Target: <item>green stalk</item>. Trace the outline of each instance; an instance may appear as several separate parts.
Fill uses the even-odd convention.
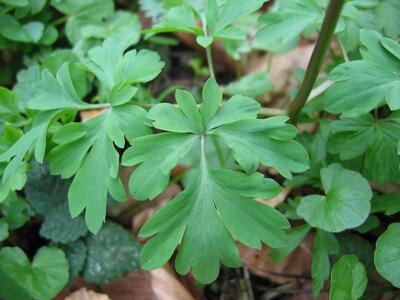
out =
[[[211,52],[212,42],[211,45],[210,45],[205,48],[206,54],[207,63],[209,68],[210,74],[211,76],[215,78],[214,66],[213,65],[212,54]],[[205,38],[209,37],[208,36],[207,23],[206,19],[204,15],[201,15],[201,19],[203,32]]]
[[[213,64],[211,50],[211,46],[209,46],[204,50],[206,50],[206,54],[208,66],[209,67],[210,75],[215,78],[215,74]]]
[[[345,0],[330,0],[318,38],[314,49],[301,86],[294,100],[289,107],[289,115],[291,124],[296,124],[301,110],[305,104],[310,93],[314,85],[323,62],[323,60],[328,49],[338,20]]]

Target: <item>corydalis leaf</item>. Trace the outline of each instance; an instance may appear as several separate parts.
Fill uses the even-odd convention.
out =
[[[369,114],[354,118],[345,118],[332,122],[329,127],[333,135],[329,138],[328,148],[329,152],[339,155],[342,160],[350,160],[364,155],[363,164],[366,175],[371,177],[381,184],[390,181],[395,181],[400,179],[400,172],[399,167],[400,159],[397,152],[398,142],[400,138],[400,114],[394,113],[386,119],[376,120]]]
[[[90,50],[88,54],[90,60],[86,65],[89,70],[96,75],[96,76],[108,91],[111,92],[114,87],[122,83],[130,84],[147,82],[155,78],[160,72],[164,64],[157,53],[149,50],[142,50],[138,52],[136,50],[132,50],[125,52],[129,45],[123,38],[111,37],[105,40],[100,47],[98,46]]]
[[[218,276],[220,261],[231,267],[240,265],[240,260],[234,242],[234,237],[247,246],[260,249],[262,242],[274,247],[282,247],[286,238],[283,229],[290,226],[284,216],[274,209],[253,198],[271,198],[280,191],[279,185],[274,181],[254,172],[259,162],[260,156],[268,156],[276,153],[274,141],[282,147],[294,147],[299,151],[294,154],[299,163],[293,165],[292,160],[275,162],[286,155],[275,155],[271,159],[263,161],[290,176],[290,171],[307,169],[308,157],[304,149],[292,139],[296,136],[295,127],[285,124],[286,118],[272,118],[265,120],[255,120],[260,107],[252,98],[241,96],[234,96],[221,106],[222,94],[214,79],[209,79],[202,90],[203,102],[198,107],[194,98],[186,91],[177,91],[176,96],[178,107],[171,104],[162,104],[155,106],[147,115],[153,122],[153,126],[168,132],[136,138],[133,142],[134,146],[124,153],[123,165],[138,165],[130,180],[130,189],[133,195],[142,200],[153,198],[166,188],[169,181],[170,172],[192,148],[197,149],[201,159],[192,181],[188,185],[186,189],[164,207],[143,226],[140,235],[153,238],[144,246],[141,256],[142,266],[147,269],[157,268],[167,262],[179,243],[180,247],[176,261],[176,267],[179,273],[186,274],[192,269],[194,276],[202,282],[211,282]],[[244,157],[248,155],[247,148],[234,148],[227,136],[227,132],[236,137],[239,144],[254,142],[257,137],[263,141],[257,145],[257,155],[247,173],[213,169],[206,158],[205,148],[211,136],[226,144],[236,152],[235,158],[244,168],[250,164]],[[242,131],[235,136],[233,128],[241,127]],[[243,219],[246,226],[237,223],[238,218]]]
[[[335,68],[329,75],[330,79],[336,82],[328,89],[326,96],[325,108],[328,112],[336,114],[342,113],[345,116],[349,117],[358,116],[369,112],[373,109],[380,106],[385,103],[389,106],[391,110],[396,110],[400,108],[400,45],[393,40],[383,37],[377,32],[370,30],[361,30],[360,37],[363,46],[360,51],[362,56],[361,60],[353,61],[342,64]]]
[[[183,2],[182,5],[171,8],[165,13],[157,24],[151,29],[147,31],[150,35],[165,32],[185,32],[193,34],[197,36],[196,42],[204,48],[208,48],[214,39],[229,40],[245,40],[245,34],[240,29],[233,26],[234,21],[241,17],[248,15],[258,10],[267,0],[249,0],[245,2],[238,0],[228,0],[221,3],[216,0],[210,0],[204,9],[188,3]],[[200,17],[203,27],[200,26],[196,19],[197,15]]]
[[[68,193],[69,207],[72,217],[78,216],[86,208],[85,217],[89,230],[98,233],[105,218],[107,198],[108,192],[115,200],[125,200],[126,196],[121,182],[118,176],[119,164],[119,155],[113,144],[123,148],[125,141],[125,136],[130,142],[135,137],[150,133],[145,125],[146,119],[146,112],[142,108],[129,104],[111,108],[99,116],[82,123],[70,123],[60,128],[55,134],[53,139],[58,145],[49,153],[50,167],[53,174],[61,175],[62,178],[68,178],[75,174]],[[90,178],[90,185],[86,182]]]
[[[1,181],[0,196],[0,203],[6,198],[10,191],[22,189],[26,182],[26,156],[33,151],[36,159],[38,162],[42,162],[45,154],[46,144],[46,137],[47,129],[52,120],[56,117],[59,111],[55,110],[50,110],[44,112],[38,113],[33,120],[32,129],[22,136],[8,149],[0,155],[0,162],[7,162],[7,166],[4,170]]]

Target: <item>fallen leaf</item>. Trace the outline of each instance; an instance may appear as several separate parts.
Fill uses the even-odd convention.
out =
[[[74,292],[65,298],[65,300],[111,300],[108,295],[94,292],[95,291],[89,290],[88,290],[84,287]]]

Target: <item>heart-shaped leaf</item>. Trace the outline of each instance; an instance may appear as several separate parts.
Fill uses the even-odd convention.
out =
[[[68,263],[63,251],[54,247],[46,247],[40,248],[31,264],[25,253],[19,247],[4,247],[0,253],[0,295],[6,299],[10,300],[33,299],[51,299],[67,284],[69,276],[68,269]]]
[[[297,213],[302,217],[312,226],[331,232],[338,232],[361,225],[367,218],[370,212],[372,193],[368,181],[358,173],[350,170],[345,169],[340,165],[335,163],[325,168],[321,169],[321,177],[322,185],[326,195],[310,195],[302,198]]]
[[[209,36],[205,37],[207,36],[198,36],[196,39],[197,43],[203,47],[206,48],[210,46],[213,41],[213,37]]]

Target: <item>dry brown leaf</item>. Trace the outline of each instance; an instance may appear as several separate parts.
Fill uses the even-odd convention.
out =
[[[91,290],[88,290],[84,287],[74,292],[65,298],[65,300],[111,300],[108,295],[104,294],[97,293]]]
[[[266,200],[261,201],[273,207],[277,207],[280,204],[284,202],[287,198],[291,191],[291,188],[289,187],[285,187],[278,195],[273,198]]]
[[[311,263],[311,253],[310,249],[312,244],[312,234],[309,234],[296,250],[293,251],[287,258],[276,264],[272,262],[271,258],[267,255],[268,247],[264,246],[261,251],[255,250],[239,244],[240,255],[244,265],[253,273],[259,276],[267,278],[275,283],[282,284],[293,281],[310,281],[309,275]]]
[[[276,108],[286,108],[289,102],[289,93],[291,89],[297,85],[294,76],[295,69],[298,67],[305,69],[307,67],[314,45],[312,44],[306,44],[308,45],[301,46],[285,54],[260,53],[256,53],[249,55],[248,60],[244,68],[244,73],[247,74],[255,72],[260,72],[268,70],[270,74],[270,79],[274,87],[274,91],[265,97],[264,101],[269,103],[268,106]]]
[[[103,113],[106,109],[107,108],[102,108],[104,109],[98,109],[83,111],[80,112],[81,121],[84,122],[90,119],[94,118]]]
[[[193,300],[195,299],[179,281],[169,268],[164,267],[148,272],[144,271],[135,273],[131,273],[127,276],[121,279],[116,280],[109,284],[102,285],[101,287],[103,292],[107,293],[112,300]]]
[[[267,279],[282,287],[283,288],[275,288],[268,293],[266,293],[262,299],[275,299],[276,294],[282,294],[285,289],[296,290],[300,292],[294,295],[292,299],[301,300],[312,299],[311,292],[310,294],[312,281],[311,280],[310,273],[312,254],[310,250],[312,246],[313,235],[311,232],[305,239],[296,250],[295,250],[287,257],[279,263],[274,264],[269,256],[267,255],[268,247],[264,245],[261,251],[255,250],[239,244],[239,250],[243,265],[256,275]],[[316,299],[321,300],[327,299],[327,293],[323,293]]]
[[[183,286],[176,278],[172,273],[165,268],[162,268],[151,271],[151,284],[154,292],[159,299],[166,300],[195,300],[192,296]]]

